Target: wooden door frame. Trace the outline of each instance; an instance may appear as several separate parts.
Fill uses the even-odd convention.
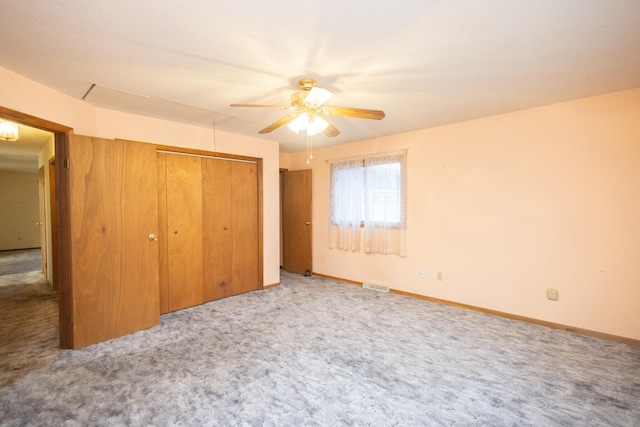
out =
[[[71,309],[73,301],[71,293],[70,280],[69,234],[68,207],[68,189],[64,189],[68,183],[61,174],[63,168],[57,167],[55,181],[57,188],[55,200],[50,200],[50,204],[56,204],[56,218],[51,220],[56,226],[51,228],[52,238],[52,245],[57,241],[57,247],[52,249],[52,253],[49,261],[54,265],[52,278],[54,286],[58,286],[59,294],[58,298],[60,325],[60,348],[72,348],[73,341],[72,326],[67,320],[71,317]],[[73,128],[0,106],[0,117],[18,123],[50,132],[54,134],[55,142],[55,157],[62,159],[65,152],[69,134],[73,132]]]
[[[57,214],[56,191],[56,184],[55,175],[56,171],[55,164],[55,156],[50,160],[47,166],[49,171],[49,185],[48,189],[49,195],[50,222],[51,244],[51,252],[49,253],[48,260],[51,271],[52,283],[52,290],[57,291],[58,289],[57,274],[58,267],[54,261],[58,259],[57,255],[58,247],[58,237],[57,224],[58,218]]]
[[[290,169],[287,168],[279,168],[279,223],[280,231],[279,229],[280,251],[279,261],[280,266],[280,270],[284,270],[284,239],[283,210],[284,212],[283,203],[284,203],[283,198],[284,174],[286,172]]]
[[[46,183],[45,168],[49,165],[43,165],[38,170],[38,182],[39,220],[39,224],[38,222],[40,236],[41,268],[42,273],[47,276],[48,255],[49,253],[47,249],[47,229],[51,226],[47,227],[46,212]]]

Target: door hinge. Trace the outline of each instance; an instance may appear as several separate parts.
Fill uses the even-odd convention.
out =
[[[63,164],[64,162],[64,167],[66,168],[70,168],[70,160],[69,158],[65,158]]]
[[[68,318],[69,325],[73,325],[74,323],[74,319],[73,315],[70,315]]]

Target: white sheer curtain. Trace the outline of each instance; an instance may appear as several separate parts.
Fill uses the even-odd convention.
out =
[[[361,226],[364,190],[363,171],[363,158],[335,160],[331,164],[331,179],[330,226],[329,247],[354,251],[359,251],[361,242]]]
[[[364,251],[368,253],[393,254],[406,257],[406,230],[407,226],[406,207],[407,194],[406,187],[407,152],[403,151],[382,154],[364,158],[364,183],[365,187],[364,216]]]
[[[331,161],[331,190],[329,247],[358,252],[361,248],[361,241],[364,241],[364,252],[370,253],[393,254],[406,257],[406,181],[407,151],[403,151]]]

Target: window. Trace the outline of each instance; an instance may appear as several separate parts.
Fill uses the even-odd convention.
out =
[[[406,151],[363,157],[331,161],[330,247],[355,251],[360,250],[361,241],[364,234],[364,251],[373,253],[396,254],[406,257]]]
[[[402,173],[401,165],[398,161],[393,163],[385,163],[371,166],[365,169],[365,183],[364,196],[365,202],[363,207],[364,211],[363,222],[367,217],[371,223],[383,226],[388,226],[399,227],[402,217],[401,213],[403,209],[402,202],[402,187],[401,183]]]

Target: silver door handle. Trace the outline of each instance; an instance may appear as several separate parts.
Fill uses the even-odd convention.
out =
[[[306,221],[305,223],[306,225],[310,225],[312,223],[310,221]]]
[[[152,233],[152,234],[149,235],[149,240],[152,241],[156,241],[158,240],[158,236],[157,235]]]

